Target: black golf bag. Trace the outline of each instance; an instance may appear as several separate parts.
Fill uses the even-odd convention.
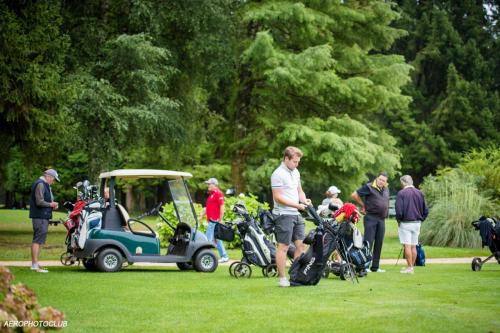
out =
[[[293,286],[316,285],[321,279],[325,265],[324,254],[324,222],[322,218],[318,216],[313,206],[308,206],[307,209],[308,213],[315,223],[317,227],[310,241],[310,245],[307,251],[294,260],[289,270],[290,281],[290,285]]]
[[[482,215],[479,220],[472,222],[474,228],[479,231],[481,238],[482,242],[482,246],[488,246],[492,254],[484,260],[481,260],[481,258],[477,257],[472,260],[472,270],[477,271],[481,270],[483,264],[489,260],[494,257],[500,265],[500,221],[493,217],[489,218]]]

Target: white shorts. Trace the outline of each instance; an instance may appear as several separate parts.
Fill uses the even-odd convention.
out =
[[[417,245],[418,243],[418,237],[420,233],[420,228],[421,224],[420,220],[415,222],[403,222],[399,224],[399,234],[400,242],[401,244],[412,245]]]

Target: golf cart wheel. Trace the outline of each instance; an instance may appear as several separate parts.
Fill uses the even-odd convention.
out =
[[[267,266],[262,268],[262,270],[263,276],[268,277],[273,277],[277,276],[278,273],[276,264],[271,264]]]
[[[250,278],[252,273],[252,269],[251,269],[250,265],[241,262],[236,265],[233,272],[235,277],[238,278],[242,278],[247,277],[245,278]]]
[[[194,261],[194,267],[196,271],[203,272],[213,272],[217,269],[218,263],[216,256],[209,250],[205,249],[196,254]]]
[[[74,257],[73,256],[70,252],[66,252],[61,254],[60,261],[64,266],[69,266],[73,265],[77,262],[80,261]]]
[[[91,271],[96,271],[97,269],[97,267],[94,259],[82,259],[83,266],[88,270]]]
[[[346,280],[348,279],[353,280],[355,277],[355,270],[353,266],[348,264],[342,264],[340,270],[340,276],[341,280]]]
[[[123,258],[120,252],[113,248],[106,248],[99,252],[96,263],[98,269],[103,272],[116,272],[120,270],[122,266]]]
[[[482,262],[481,258],[477,257],[473,258],[471,265],[472,270],[475,271],[480,271],[482,267]]]
[[[179,269],[182,270],[192,270],[193,268],[193,264],[190,262],[177,262],[176,264]]]
[[[234,277],[235,276],[234,273],[234,269],[237,264],[241,263],[240,261],[236,261],[232,263],[231,264],[229,267],[229,271],[230,275]]]

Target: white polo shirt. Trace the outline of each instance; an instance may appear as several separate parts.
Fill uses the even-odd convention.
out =
[[[299,203],[299,197],[298,188],[301,183],[300,178],[300,173],[296,168],[292,171],[286,167],[286,165],[282,162],[280,166],[274,171],[271,177],[271,183],[272,189],[280,189],[283,196],[291,201]],[[299,215],[298,209],[293,207],[286,206],[278,203],[274,201],[273,213],[279,215]]]

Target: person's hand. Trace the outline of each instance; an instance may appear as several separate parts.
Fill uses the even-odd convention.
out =
[[[58,203],[56,202],[51,202],[50,205],[51,208],[55,210],[59,209],[58,208]]]
[[[301,210],[305,210],[307,206],[308,205],[302,204],[304,203],[299,203],[297,207],[297,209]]]

